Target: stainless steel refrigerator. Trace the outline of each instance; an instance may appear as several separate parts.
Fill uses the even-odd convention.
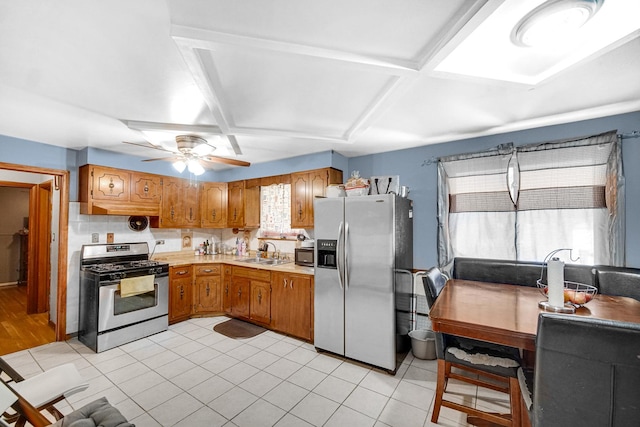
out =
[[[409,345],[408,334],[410,327],[411,294],[412,290],[413,237],[412,204],[410,200],[391,194],[370,196],[326,198],[317,198],[314,202],[315,232],[316,244],[314,258],[315,266],[314,347],[395,372],[397,366],[397,354],[406,351]]]

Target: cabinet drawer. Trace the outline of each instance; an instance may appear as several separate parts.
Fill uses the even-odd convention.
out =
[[[232,272],[232,276],[244,277],[256,280],[270,282],[271,278],[271,272],[267,270],[254,269],[252,268],[238,267],[234,266]]]
[[[170,279],[178,279],[182,278],[189,277],[192,275],[192,270],[193,270],[191,265],[187,265],[189,266],[182,266],[170,267],[169,276],[170,274]]]
[[[219,264],[205,264],[201,265],[196,265],[195,268],[195,272],[196,276],[219,275],[220,275],[221,271],[221,268]]]

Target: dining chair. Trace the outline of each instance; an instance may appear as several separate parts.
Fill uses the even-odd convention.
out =
[[[54,416],[57,421],[65,416],[57,410],[54,405],[69,396],[87,389],[89,385],[81,376],[74,365],[70,363],[55,367],[29,378],[25,379],[3,359],[0,357],[0,374],[4,373],[8,378],[6,382],[14,391],[22,396],[39,411],[46,410]],[[18,412],[5,412],[1,415],[7,423],[16,423],[15,427],[23,427],[28,420]]]
[[[530,374],[523,376],[524,371],[519,369],[524,403],[528,406],[531,423],[534,427],[559,426],[604,427],[640,426],[640,324],[550,313],[540,313],[537,330],[535,367]]]
[[[24,420],[34,427],[93,427],[97,426],[110,427],[135,427],[133,424],[129,423],[123,415],[115,407],[111,406],[106,397],[101,397],[66,415],[53,423],[48,419],[34,406],[19,393],[7,384],[4,379],[0,378],[0,410],[4,410],[4,406],[8,404]],[[3,420],[0,425],[5,426],[9,426]]]
[[[437,379],[436,392],[431,422],[437,423],[442,406],[465,413],[470,417],[474,417],[492,423],[504,426],[519,426],[521,421],[520,390],[517,374],[520,361],[518,349],[447,334],[436,333],[435,338],[437,362]],[[508,394],[510,402],[510,414],[505,414],[483,411],[473,407],[445,399],[444,396],[449,378]],[[423,278],[423,283],[429,307],[435,302],[446,284],[446,279],[437,267],[433,267]],[[453,370],[453,368],[466,371],[467,375]]]

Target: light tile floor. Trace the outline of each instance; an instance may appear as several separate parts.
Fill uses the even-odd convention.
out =
[[[222,316],[193,319],[170,326],[167,331],[97,354],[75,339],[49,344],[4,356],[5,360],[26,378],[57,365],[72,362],[91,385],[86,391],[72,396],[57,405],[62,413],[67,413],[103,395],[138,427],[157,426],[256,427],[333,426],[398,426],[417,427],[434,425],[430,422],[436,379],[436,361],[416,359],[410,352],[394,376],[364,365],[316,351],[312,344],[270,331],[249,339],[230,339],[212,330],[214,325],[228,319]],[[473,404],[480,408],[504,412],[508,410],[508,396],[496,393],[451,380],[446,397]],[[465,426],[465,415],[442,407],[438,426]]]

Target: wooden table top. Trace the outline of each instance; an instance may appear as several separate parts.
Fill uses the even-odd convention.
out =
[[[537,328],[538,315],[545,311],[538,307],[538,302],[546,299],[538,288],[512,285],[453,279],[448,281],[429,313],[434,331],[457,335],[534,351]],[[575,315],[640,323],[640,301],[630,298],[597,294],[594,299],[584,306],[576,310]]]

